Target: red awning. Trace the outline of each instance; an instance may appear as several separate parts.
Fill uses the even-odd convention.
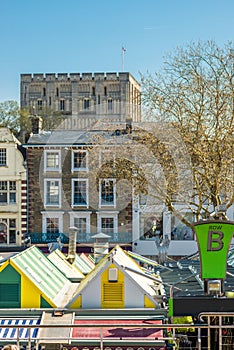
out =
[[[140,339],[144,338],[150,340],[163,338],[163,329],[154,327],[150,327],[150,325],[154,326],[163,324],[161,320],[128,320],[124,319],[120,320],[105,320],[74,320],[74,324],[78,325],[82,325],[82,327],[73,328],[72,338],[87,340],[96,339],[100,339],[100,327],[97,326],[105,324],[105,327],[102,327],[102,339]],[[87,324],[87,328],[83,326]],[[131,327],[132,324],[135,327]]]

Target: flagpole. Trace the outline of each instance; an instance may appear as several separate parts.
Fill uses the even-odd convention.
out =
[[[124,55],[126,50],[123,46],[122,48],[122,72],[124,72]]]

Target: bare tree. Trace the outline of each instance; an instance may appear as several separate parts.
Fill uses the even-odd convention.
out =
[[[168,158],[171,153],[169,147],[163,142],[164,152],[159,152],[158,159],[164,168],[165,182],[163,197],[167,208],[177,216],[187,225],[192,225],[180,212],[175,204],[179,201],[190,211],[194,214],[196,221],[203,217],[209,217],[214,208],[223,204],[228,208],[234,203],[233,149],[234,113],[234,58],[233,43],[229,43],[222,48],[218,47],[214,42],[209,41],[202,43],[194,43],[184,48],[178,48],[173,55],[167,55],[163,71],[154,75],[148,73],[142,77],[143,95],[143,103],[146,108],[145,116],[157,124],[164,125],[164,130],[170,139],[169,143],[174,144],[175,132],[180,136],[180,147],[184,146],[190,160],[183,163],[188,167],[182,171],[184,178],[191,175],[192,181],[192,186],[184,191],[178,188],[178,165]],[[154,139],[154,145],[159,145],[159,138],[151,133],[147,133],[147,137],[142,141],[151,144]],[[160,194],[161,190],[155,182],[154,186],[156,195]],[[169,167],[172,171],[166,172]],[[155,146],[151,146],[156,150]]]

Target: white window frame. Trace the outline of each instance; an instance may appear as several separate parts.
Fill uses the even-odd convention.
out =
[[[60,178],[48,178],[44,179],[44,206],[47,207],[61,207],[61,186],[62,182]],[[52,182],[54,181],[58,181],[58,193],[59,199],[57,204],[51,203],[53,204],[47,203],[47,184],[48,182]]]
[[[118,217],[119,211],[98,211],[100,212],[96,212],[97,216],[97,229],[99,233],[102,232],[102,228],[101,224],[102,218],[113,218],[114,220],[114,226],[113,233],[118,233]]]
[[[16,205],[17,203],[17,183],[16,181],[12,181],[2,180],[0,182],[6,184],[6,189],[2,189],[0,186],[0,192],[6,195],[6,202],[0,202],[0,206],[9,205]],[[11,200],[11,194],[14,194],[14,201]],[[11,188],[12,182],[14,185],[14,189]]]
[[[63,218],[64,212],[62,211],[43,211],[41,212],[42,216],[42,231],[43,233],[47,233],[47,222],[46,222],[49,217],[49,219],[58,218],[59,220],[59,233],[62,233],[63,231]]]
[[[75,178],[77,179],[72,179],[72,197],[71,199],[72,203],[72,207],[84,207],[88,208],[89,204],[88,188],[89,182],[88,184],[88,179],[82,178]],[[75,204],[74,201],[74,192],[75,182],[85,182],[86,184],[86,204],[80,203],[82,204]]]
[[[77,171],[88,171],[88,151],[86,150],[78,149],[76,150],[72,150],[72,172]],[[75,163],[74,160],[75,153],[84,153],[86,154],[85,158],[86,162],[85,167],[75,167]]]
[[[91,239],[90,238],[90,224],[91,220],[90,219],[92,212],[90,211],[86,211],[84,212],[69,212],[70,218],[70,226],[73,227],[75,226],[75,219],[78,218],[85,218],[86,220],[86,228],[87,240]],[[79,237],[78,235],[78,239],[79,241]]]
[[[99,207],[116,207],[116,179],[114,178],[101,178],[103,179],[99,179]],[[102,181],[113,181],[113,202],[109,203],[108,202],[104,203],[102,203],[102,198],[101,194],[102,188]]]
[[[44,170],[45,172],[52,171],[61,172],[61,150],[54,150],[46,149],[48,150],[44,150]],[[48,167],[47,164],[47,157],[48,153],[51,153],[58,154],[58,167]]]

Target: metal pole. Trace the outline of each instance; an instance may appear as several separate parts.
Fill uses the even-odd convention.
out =
[[[122,72],[124,72],[124,57],[126,49],[123,47],[122,48]]]
[[[103,329],[104,328],[100,327],[100,350],[103,350]]]
[[[220,316],[218,317],[219,325],[219,350],[222,350],[222,316]]]

